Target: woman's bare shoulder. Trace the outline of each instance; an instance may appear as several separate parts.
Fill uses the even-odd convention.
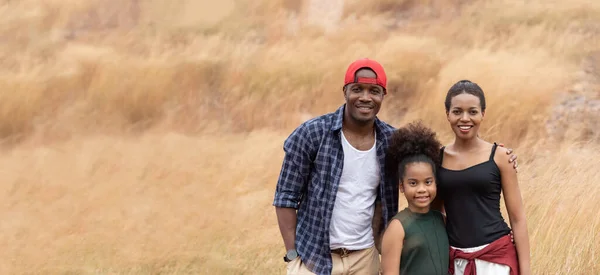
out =
[[[508,153],[507,155],[508,149],[499,145],[496,147],[496,151],[494,156],[494,160],[500,169],[512,169],[513,164],[509,162],[510,156]]]

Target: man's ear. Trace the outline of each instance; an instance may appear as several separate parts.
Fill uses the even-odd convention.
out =
[[[344,100],[347,101],[348,101],[348,89],[351,84],[349,84],[343,87],[343,92]]]

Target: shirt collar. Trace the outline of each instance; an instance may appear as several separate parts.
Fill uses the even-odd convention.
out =
[[[335,111],[332,125],[331,130],[334,131],[340,130],[342,127],[344,112],[346,104],[344,104],[341,106]]]

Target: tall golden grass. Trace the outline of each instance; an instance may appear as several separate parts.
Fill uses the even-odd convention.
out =
[[[89,0],[85,1],[25,0],[0,2],[0,137],[2,141],[1,167],[0,274],[284,274],[285,266],[281,259],[284,250],[271,202],[283,155],[282,143],[291,130],[304,120],[333,110],[343,103],[341,86],[344,68],[355,58],[370,57],[382,62],[388,73],[390,90],[379,117],[398,127],[419,118],[435,129],[445,144],[453,138],[444,118],[443,102],[446,90],[459,79],[475,80],[486,91],[488,108],[481,136],[515,149],[520,163],[519,179],[528,217],[534,274],[596,274],[600,272],[600,217],[594,208],[600,197],[596,174],[600,149],[597,128],[590,127],[598,113],[581,111],[584,119],[561,121],[558,136],[547,134],[546,126],[561,96],[579,93],[592,100],[600,97],[595,81],[599,72],[581,65],[600,49],[599,1],[468,1],[462,0],[400,1],[337,1],[343,5],[323,9],[318,1],[227,1]]]

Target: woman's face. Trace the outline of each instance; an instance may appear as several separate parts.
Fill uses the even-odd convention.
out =
[[[484,111],[482,111],[480,101],[478,97],[474,95],[466,93],[462,93],[453,97],[451,100],[450,108],[447,114],[447,118],[453,131],[457,138],[466,139],[471,139],[477,137],[478,130],[484,116]]]

